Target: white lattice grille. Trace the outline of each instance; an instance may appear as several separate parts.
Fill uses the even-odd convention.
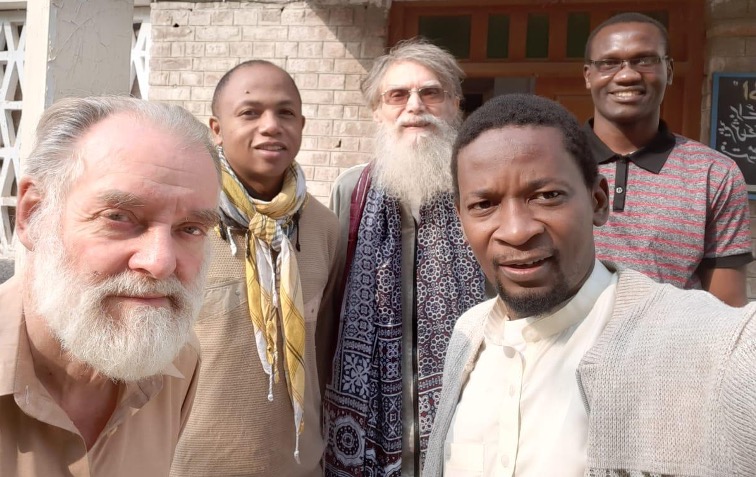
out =
[[[148,99],[149,89],[149,55],[151,44],[151,25],[149,22],[149,8],[135,8],[134,29],[132,40],[131,65],[131,94],[135,97]]]
[[[25,44],[25,12],[0,12],[0,257],[12,257],[12,241],[14,226],[17,189],[16,176],[20,168],[19,145],[16,141],[19,131],[23,97],[22,86],[24,75],[23,67]],[[149,7],[135,8],[134,33],[132,40],[131,67],[131,94],[137,97],[147,99],[149,90],[149,54],[151,43],[151,30],[149,20]]]
[[[19,128],[23,98],[22,89],[24,74],[23,66],[26,32],[24,27],[25,13],[7,12],[0,12],[0,207],[0,256],[11,256],[11,243],[14,225],[17,189],[16,179],[17,173],[20,169],[19,146],[16,139],[19,134]]]

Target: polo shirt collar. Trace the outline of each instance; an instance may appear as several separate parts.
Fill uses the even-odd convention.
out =
[[[622,157],[626,158],[638,166],[652,173],[659,174],[676,143],[675,136],[669,131],[668,127],[664,121],[660,120],[657,134],[649,143],[640,149],[632,153],[625,156],[616,153],[603,143],[593,131],[593,117],[584,124],[584,129],[587,135],[589,146],[593,157],[598,164],[610,162],[618,159]]]

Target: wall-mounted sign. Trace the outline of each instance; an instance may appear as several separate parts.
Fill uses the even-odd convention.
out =
[[[713,77],[710,146],[730,157],[737,163],[744,175],[749,191],[756,191],[756,73],[714,73]]]

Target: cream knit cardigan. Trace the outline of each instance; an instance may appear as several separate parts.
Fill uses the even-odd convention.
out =
[[[642,274],[629,270],[620,270],[615,304],[611,320],[595,345],[586,353],[578,367],[576,385],[580,387],[588,413],[589,429],[586,476],[756,476],[756,319],[756,303],[740,308],[730,308],[703,291],[684,291],[669,285],[660,285]],[[473,366],[483,339],[483,325],[495,300],[489,300],[468,311],[458,321],[447,352],[442,391],[423,471],[423,477],[441,476],[443,472],[444,442],[463,386]],[[613,264],[604,263],[611,270],[617,270]]]

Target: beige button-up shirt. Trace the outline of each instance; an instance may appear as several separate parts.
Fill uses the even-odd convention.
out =
[[[0,286],[0,477],[54,477],[59,476],[150,477],[167,476],[172,462],[175,447],[191,409],[194,397],[199,360],[197,340],[184,347],[173,363],[164,370],[163,374],[132,383],[121,385],[116,409],[92,448],[88,452],[84,440],[68,416],[51,397],[35,374],[23,313],[21,281],[17,276]]]
[[[446,438],[444,477],[465,476],[583,476],[586,467],[587,415],[576,380],[576,371],[579,361],[600,335],[612,313],[617,277],[596,260],[592,274],[572,300],[552,315],[508,321],[504,307],[500,301],[494,307],[486,324],[482,349],[463,391]]]

